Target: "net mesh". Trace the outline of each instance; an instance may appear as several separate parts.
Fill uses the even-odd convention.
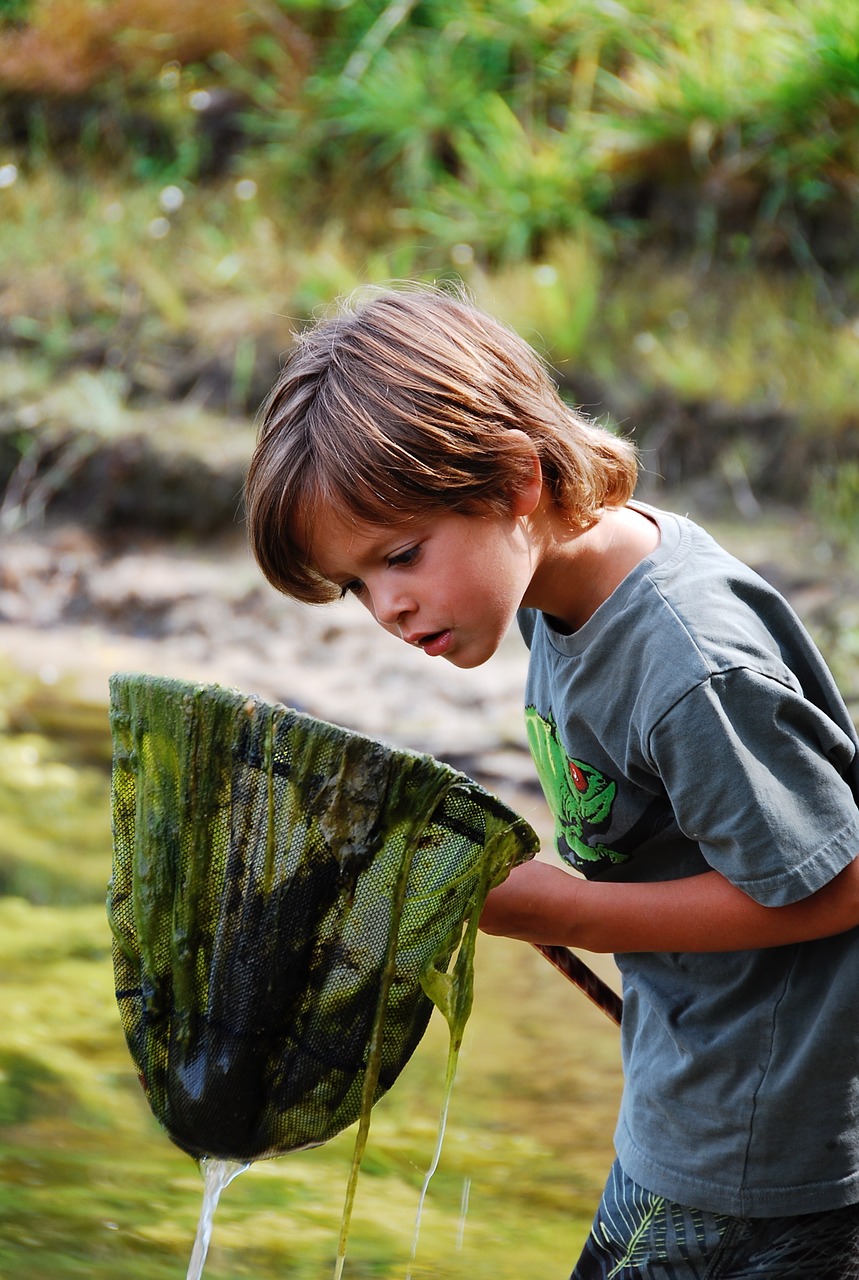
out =
[[[390,749],[368,738],[237,691],[122,673],[111,678],[113,866],[107,906],[113,932],[116,993],[123,1029],[153,1112],[175,1143],[192,1155],[248,1161],[323,1142],[359,1118],[374,1026],[382,1030],[373,1102],[394,1083],[425,1031],[440,980],[488,890],[537,849],[537,838],[527,822],[466,776],[426,755]]]

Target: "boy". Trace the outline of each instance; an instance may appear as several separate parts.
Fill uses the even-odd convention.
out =
[[[848,1280],[859,1273],[859,738],[826,667],[785,600],[689,521],[631,500],[637,470],[634,448],[565,407],[535,353],[523,341],[461,298],[428,288],[391,289],[314,327],[300,339],[267,404],[246,487],[250,542],[264,573],[279,590],[314,604],[353,592],[389,633],[464,668],[489,659],[516,615],[530,649],[526,717],[532,753],[557,826],[559,852],[585,879],[538,861],[521,866],[490,896],[480,923],[490,933],[615,953],[624,981],[623,1045],[625,1086],[616,1136],[617,1161],[573,1278]]]

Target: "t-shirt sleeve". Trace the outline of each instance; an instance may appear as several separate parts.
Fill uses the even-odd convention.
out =
[[[651,764],[664,783],[680,827],[688,837],[697,841],[707,863],[763,905],[780,906],[801,899],[820,889],[859,854],[859,807],[845,776],[856,752],[855,745],[842,729],[792,687],[748,669],[737,669],[712,676],[694,687],[659,720],[648,738]]]

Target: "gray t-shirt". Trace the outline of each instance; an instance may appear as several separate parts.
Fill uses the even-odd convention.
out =
[[[660,547],[633,570],[577,633],[561,634],[542,613],[520,611],[520,626],[531,651],[525,712],[532,751],[556,823],[560,853],[590,879],[657,882],[715,869],[763,905],[780,906],[803,898],[825,885],[859,853],[859,738],[828,670],[788,603],[759,576],[728,554],[691,521],[636,503],[661,529]],[[630,1178],[657,1194],[706,1210],[742,1216],[774,1216],[822,1211],[859,1200],[859,928],[828,939],[756,951],[716,953],[627,953],[617,956],[624,987],[623,1047],[625,1086],[615,1141],[620,1162]]]

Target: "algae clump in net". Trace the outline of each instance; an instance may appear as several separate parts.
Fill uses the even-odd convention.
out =
[[[114,863],[107,905],[113,933],[116,994],[124,1031],[152,1110],[173,1141],[191,1155],[247,1162],[324,1142],[360,1117],[365,1131],[370,1107],[394,1082],[420,1041],[435,1001],[449,1021],[454,1056],[471,1006],[471,975],[477,920],[487,892],[539,846],[529,824],[468,777],[428,756],[400,750],[236,690],[124,673],[111,678]]]

